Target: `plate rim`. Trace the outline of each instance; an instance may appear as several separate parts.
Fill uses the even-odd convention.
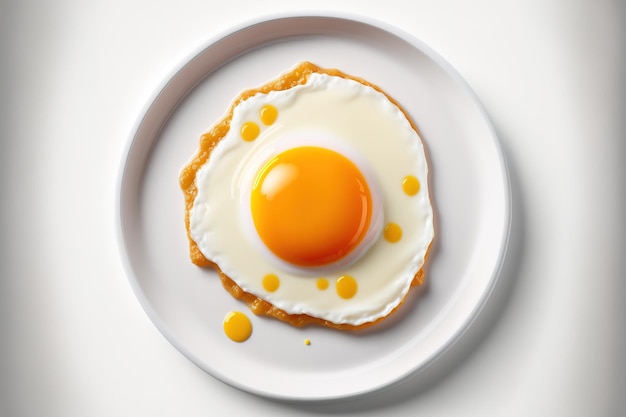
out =
[[[117,173],[114,204],[117,246],[126,279],[129,283],[134,294],[148,318],[166,340],[195,365],[217,380],[242,391],[266,398],[285,401],[306,402],[321,402],[355,398],[388,389],[416,376],[434,363],[456,344],[473,325],[491,296],[500,278],[509,245],[512,220],[512,198],[509,168],[504,151],[491,120],[478,96],[456,69],[438,53],[413,35],[384,21],[356,13],[298,11],[266,14],[257,18],[247,19],[220,31],[188,52],[165,74],[144,103],[136,117],[121,153]],[[125,233],[123,217],[125,179],[132,152],[139,134],[147,117],[152,111],[159,98],[168,88],[173,80],[199,57],[218,45],[220,41],[256,26],[270,24],[278,21],[296,19],[329,19],[356,23],[386,32],[406,42],[423,53],[460,86],[476,107],[489,133],[489,140],[495,151],[499,162],[504,197],[503,212],[503,222],[499,245],[499,252],[486,288],[481,297],[463,323],[458,327],[441,347],[430,355],[418,366],[407,370],[393,380],[366,389],[330,396],[308,396],[282,395],[278,393],[270,393],[243,385],[225,375],[216,375],[204,367],[192,352],[176,340],[149,301],[141,288],[130,260]],[[197,84],[212,74],[208,72],[183,94],[178,102],[173,105],[170,116]],[[155,138],[162,132],[162,125],[157,131]],[[267,42],[259,42],[256,47],[261,47]],[[231,55],[229,60],[235,59],[237,55]]]

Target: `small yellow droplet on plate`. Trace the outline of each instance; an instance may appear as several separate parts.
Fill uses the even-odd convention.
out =
[[[250,320],[244,313],[237,311],[232,311],[227,314],[224,319],[223,326],[225,334],[232,340],[236,342],[242,342],[248,339],[252,332],[252,325]]]
[[[308,346],[311,345],[311,341],[309,339],[305,339],[304,343]]]

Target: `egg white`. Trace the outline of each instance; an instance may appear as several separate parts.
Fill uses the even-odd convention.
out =
[[[305,314],[339,324],[344,323],[356,326],[386,316],[401,302],[409,290],[415,274],[423,265],[425,256],[434,235],[433,214],[427,187],[428,168],[421,140],[402,111],[383,94],[356,81],[324,74],[312,73],[306,83],[287,90],[254,95],[234,107],[230,131],[216,146],[207,162],[197,173],[196,182],[198,191],[190,216],[190,235],[206,258],[214,262],[245,291],[263,299],[290,314]],[[254,227],[250,212],[250,196],[252,181],[265,162],[280,152],[293,147],[309,145],[324,147],[337,151],[352,160],[364,175],[370,188],[375,209],[372,218],[372,228],[355,254],[344,262],[317,270],[292,266],[275,257],[262,243]],[[354,276],[359,286],[355,296],[347,300],[340,297],[334,289],[334,280],[345,273]],[[398,243],[390,243],[381,237],[381,228],[390,221],[401,225],[403,236]],[[239,134],[240,125],[253,120],[261,129],[260,135],[252,142],[243,141]],[[407,174],[417,177],[422,186],[417,196],[407,196],[402,189],[402,180]],[[266,126],[260,121],[259,110],[266,103],[278,108],[278,117],[272,125]],[[280,278],[280,288],[273,293],[263,289],[262,278],[270,272]],[[327,290],[317,290],[315,276],[327,278],[331,284]]]

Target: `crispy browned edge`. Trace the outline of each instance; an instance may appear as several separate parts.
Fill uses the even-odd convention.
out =
[[[306,83],[309,75],[314,72],[337,76],[357,81],[384,94],[406,114],[400,105],[377,86],[363,79],[348,75],[336,69],[324,69],[306,61],[300,63],[291,71],[282,75],[258,88],[244,91],[232,103],[226,115],[207,132],[201,136],[199,150],[189,163],[182,169],[179,179],[180,186],[183,191],[185,200],[185,224],[189,241],[190,255],[191,261],[199,267],[211,267],[216,270],[224,288],[235,298],[244,302],[254,314],[270,316],[298,327],[313,324],[341,330],[360,330],[371,326],[381,321],[395,312],[403,304],[404,298],[393,311],[386,316],[374,321],[358,325],[340,324],[303,314],[289,314],[256,296],[244,291],[215,264],[203,255],[190,235],[189,216],[197,191],[195,180],[197,172],[208,159],[212,151],[217,144],[229,131],[233,110],[239,103],[258,93],[267,93],[271,91],[284,90]],[[423,267],[419,269],[413,280],[411,286],[421,286],[424,281]],[[417,132],[417,128],[407,115],[412,126]],[[425,261],[428,256],[429,250],[425,254]]]

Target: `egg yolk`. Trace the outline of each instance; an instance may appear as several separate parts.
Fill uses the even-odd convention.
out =
[[[325,278],[318,278],[316,282],[316,287],[320,290],[325,290],[328,288],[329,284],[328,280]]]
[[[337,279],[336,284],[336,290],[338,294],[341,298],[347,299],[351,298],[356,294],[358,287],[357,281],[353,277],[349,275],[343,275]]]
[[[269,275],[265,275],[263,279],[262,284],[265,289],[270,292],[274,292],[278,289],[280,285],[280,281],[278,277],[274,274],[267,274]]]
[[[260,128],[259,127],[256,123],[252,122],[247,122],[242,125],[241,130],[241,132],[240,130],[241,135],[244,140],[249,142],[255,140],[258,136],[260,132]]]
[[[372,213],[372,197],[366,180],[356,165],[343,155],[328,149],[310,146],[291,148],[281,153],[264,165],[255,178],[251,195],[251,213],[258,234],[266,246],[279,258],[294,265],[308,267],[322,266],[342,259],[358,246],[368,231]]]
[[[260,110],[260,116],[261,120],[265,125],[269,125],[273,124],[278,116],[278,110],[273,106],[268,104],[263,106]]]
[[[407,195],[412,196],[416,195],[419,192],[420,188],[420,183],[418,179],[414,176],[410,175],[408,176],[407,176],[403,179],[402,184],[403,190]]]
[[[391,243],[395,243],[399,241],[401,239],[402,235],[402,230],[400,226],[394,223],[389,223],[384,229],[383,234],[384,238],[389,242]]]

